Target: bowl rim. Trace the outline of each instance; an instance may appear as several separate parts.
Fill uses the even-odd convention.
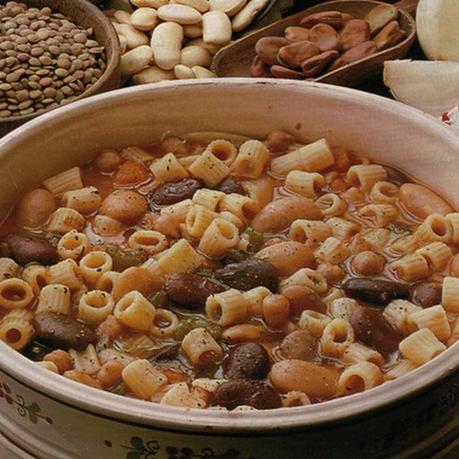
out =
[[[99,19],[103,25],[104,32],[106,36],[109,46],[105,47],[106,59],[106,67],[99,79],[93,85],[70,102],[77,102],[84,98],[97,94],[101,87],[105,85],[109,79],[113,77],[118,72],[121,56],[121,51],[116,32],[107,16],[98,8],[88,0],[75,0],[83,8],[87,10],[88,16],[95,19]],[[64,106],[65,104],[52,109],[48,109],[39,114],[35,113],[30,114],[4,118],[0,118],[0,125],[5,124],[24,123]],[[71,17],[72,21],[77,25],[81,27],[80,22]],[[21,0],[26,3],[28,0]]]
[[[244,412],[205,410],[163,406],[158,404],[125,398],[114,394],[87,387],[37,367],[28,359],[0,341],[0,369],[15,380],[47,397],[76,409],[117,421],[171,431],[187,431],[233,435],[237,433],[244,434],[261,434],[270,431],[280,432],[317,427],[321,424],[342,421],[366,414],[370,411],[383,409],[401,399],[414,396],[458,371],[459,365],[459,354],[453,345],[434,359],[401,378],[361,393],[308,406]],[[33,132],[62,118],[80,116],[94,108],[113,107],[127,96],[142,100],[164,93],[180,91],[194,91],[197,87],[223,89],[227,91],[242,89],[248,91],[257,86],[280,89],[289,92],[312,92],[337,99],[344,104],[348,101],[379,109],[389,116],[402,117],[429,128],[431,134],[442,137],[442,141],[449,143],[459,151],[459,134],[436,118],[395,101],[357,90],[314,82],[245,78],[212,79],[172,81],[126,88],[105,93],[64,106],[41,116],[18,128],[0,139],[0,161],[6,154],[6,146],[15,148],[27,132]]]

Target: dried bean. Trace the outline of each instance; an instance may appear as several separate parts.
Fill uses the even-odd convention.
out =
[[[304,41],[300,42],[296,42],[289,45],[284,46],[279,49],[278,56],[278,60],[280,64],[290,67],[294,69],[301,68],[302,63],[311,57],[316,55],[320,53],[320,49],[314,44],[309,41]],[[273,72],[273,69],[270,70]]]
[[[309,39],[309,35],[310,29],[307,29],[303,27],[293,26],[291,26],[286,28],[284,32],[285,38],[291,42],[304,41]]]
[[[395,299],[405,299],[409,297],[409,289],[407,285],[392,281],[379,279],[361,278],[349,279],[344,283],[343,287],[347,295],[355,299],[377,305],[381,305],[383,306]]]
[[[300,26],[307,28],[310,28],[317,24],[323,23],[331,26],[337,29],[341,28],[343,21],[343,17],[341,12],[337,11],[327,11],[323,12],[317,13],[304,17],[300,22]]]
[[[289,44],[288,40],[282,37],[263,37],[257,41],[255,47],[255,51],[259,58],[266,64],[270,66],[278,64],[278,58],[277,58],[280,48]]]
[[[170,205],[192,197],[197,190],[203,187],[201,182],[192,178],[188,178],[180,181],[167,183],[162,185],[153,191],[149,196],[150,205]]]
[[[318,55],[314,56],[302,63],[302,69],[304,76],[308,78],[317,76],[319,74],[331,64],[339,55],[338,51],[330,50],[331,51],[326,51]]]
[[[283,340],[280,346],[280,351],[283,357],[287,359],[295,359],[307,361],[312,361],[317,356],[318,346],[318,339],[305,330],[295,330],[295,331],[287,335]]]
[[[397,21],[392,21],[383,28],[376,36],[374,40],[379,51],[392,47],[401,42],[406,36],[406,32],[402,29]]]
[[[258,56],[255,56],[250,69],[250,75],[253,77],[272,77],[273,75],[271,74],[270,67],[263,62]]]
[[[326,24],[317,24],[311,28],[309,32],[309,36],[308,40],[317,46],[321,52],[332,50],[337,50],[339,45],[339,36],[334,28]]]
[[[55,248],[50,243],[45,240],[38,239],[23,235],[17,234],[10,234],[5,239],[9,246],[11,251],[11,257],[18,263],[23,266],[31,262],[37,262],[46,265],[54,264],[59,261],[59,257]]]
[[[341,67],[355,62],[368,57],[373,54],[378,50],[374,41],[367,41],[355,47],[350,49],[344,53],[333,63],[329,69],[329,71],[333,71]]]
[[[257,343],[243,343],[231,349],[227,357],[223,362],[224,377],[228,379],[264,379],[270,371],[270,360],[268,352],[266,351],[264,347]]]
[[[359,45],[363,43],[371,40],[370,29],[368,22],[364,20],[360,19],[352,19],[344,26],[340,33],[340,47],[342,51],[346,51]]]

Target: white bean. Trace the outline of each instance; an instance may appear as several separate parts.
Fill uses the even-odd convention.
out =
[[[169,0],[131,0],[132,4],[138,7],[149,7],[157,9],[158,8],[169,3]]]
[[[176,3],[189,6],[193,8],[202,13],[204,13],[209,10],[209,2],[206,0],[175,0],[175,4]]]
[[[203,39],[205,43],[218,44],[224,44],[230,41],[232,36],[231,24],[230,20],[226,14],[220,11],[211,11],[203,14]]]
[[[183,48],[181,52],[181,58],[180,63],[189,67],[198,66],[209,67],[212,61],[212,57],[208,51],[201,47],[197,46],[188,46]]]
[[[197,24],[193,25],[187,25],[183,26],[184,31],[184,35],[189,38],[198,38],[202,36],[202,25],[200,24]]]
[[[173,71],[164,70],[156,66],[152,66],[142,70],[131,77],[135,85],[136,84],[140,84],[155,83],[166,80],[175,80],[175,75]]]
[[[174,72],[177,79],[192,79],[196,78],[196,77],[192,69],[186,66],[186,65],[179,64],[174,67]]]
[[[153,56],[153,52],[150,46],[143,45],[129,51],[121,56],[121,64],[120,66],[122,75],[131,75],[137,73],[149,64]]]
[[[248,0],[209,0],[210,6],[210,11],[221,11],[231,17],[236,14],[244,7]]]
[[[248,26],[253,21],[256,16],[262,9],[266,7],[270,0],[250,0],[238,14],[233,18],[232,23],[232,27],[233,31],[237,32],[242,30]]]
[[[215,78],[216,74],[208,69],[204,67],[200,66],[194,66],[193,65],[192,70],[196,78]]]
[[[118,10],[114,12],[113,17],[118,23],[122,24],[126,24],[130,25],[131,23],[130,17],[131,17],[130,13],[126,12],[128,11],[120,10]]]
[[[207,43],[204,42],[202,38],[197,38],[199,39],[194,39],[190,41],[187,45],[190,46],[199,46],[207,50],[211,55],[215,55],[221,48],[227,44],[227,43],[221,44],[223,45],[218,45]]]
[[[162,6],[158,9],[157,13],[160,19],[164,21],[171,21],[180,24],[185,25],[196,24],[202,22],[202,16],[200,12],[193,8],[189,6],[177,4],[170,4]]]
[[[151,46],[153,49],[154,56],[157,66],[165,70],[170,70],[174,68],[174,66],[180,63],[180,54],[183,38],[183,29],[180,25],[173,22],[165,22],[158,25],[153,31],[151,39]]]
[[[143,31],[149,31],[153,30],[156,25],[157,25],[159,21],[156,10],[152,8],[146,7],[141,7],[132,13],[131,18],[131,22],[132,26],[138,30]]]
[[[146,34],[137,30],[130,25],[126,24],[118,24],[114,23],[115,30],[126,38],[127,42],[127,48],[132,49],[138,47],[138,46],[147,45],[149,41]]]
[[[118,34],[118,36],[120,47],[121,54],[124,54],[127,50],[127,40],[125,36],[121,34]]]

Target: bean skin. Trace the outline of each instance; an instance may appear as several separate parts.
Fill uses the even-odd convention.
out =
[[[141,219],[147,211],[147,203],[144,197],[134,191],[128,190],[115,190],[104,199],[101,205],[99,212],[101,215],[105,215],[126,224],[131,224]]]
[[[435,282],[423,282],[414,285],[411,290],[410,298],[413,303],[422,307],[426,308],[440,304],[441,304],[442,290],[442,284]]]
[[[270,361],[269,356],[264,347],[257,343],[251,342],[247,343],[241,344],[231,349],[227,358],[223,361],[224,376],[228,379],[255,379],[260,380],[265,378],[269,372],[270,368]]]
[[[150,207],[154,208],[155,206],[170,205],[174,204],[186,199],[192,198],[195,192],[203,186],[199,180],[192,178],[186,178],[177,182],[165,183],[154,190],[149,196]]]
[[[346,281],[343,287],[347,295],[355,299],[377,305],[386,305],[391,301],[395,299],[405,299],[409,297],[409,289],[406,285],[392,281],[366,278],[357,278]]]
[[[284,338],[280,346],[280,351],[283,357],[287,359],[294,359],[307,361],[311,361],[316,357],[318,348],[318,342],[317,338],[313,336],[305,330],[295,330]]]
[[[454,209],[442,198],[427,188],[421,185],[412,183],[405,183],[400,187],[399,196],[401,202],[407,210],[415,216],[421,219],[424,219],[434,212],[443,215],[454,212]]]
[[[282,295],[286,297],[289,301],[291,312],[294,315],[299,315],[305,310],[311,310],[322,313],[326,313],[327,307],[320,299],[320,297],[312,290],[305,286],[293,285],[285,288],[281,291]]]
[[[59,261],[59,257],[57,251],[48,241],[18,234],[11,234],[6,237],[6,242],[8,245],[11,252],[11,257],[18,263],[23,266],[31,262],[37,262],[44,265],[49,265],[57,263]]]
[[[19,203],[15,211],[15,216],[17,224],[24,227],[33,228],[39,227],[45,224],[50,216],[57,208],[56,201],[53,195],[47,190],[39,188],[31,191],[24,196]]]

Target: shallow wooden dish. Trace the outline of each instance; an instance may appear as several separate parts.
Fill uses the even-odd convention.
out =
[[[219,77],[243,77],[250,76],[250,68],[255,55],[255,44],[261,38],[267,36],[282,36],[286,27],[299,24],[301,18],[310,14],[324,11],[335,10],[345,13],[349,13],[358,18],[363,18],[371,10],[384,2],[370,0],[337,0],[316,5],[301,12],[276,22],[238,40],[232,44],[221,49],[214,57],[212,68]],[[382,69],[384,60],[398,59],[406,56],[414,41],[416,34],[415,22],[412,16],[401,8],[399,18],[400,25],[407,34],[406,38],[399,44],[388,49],[310,80],[324,83],[337,84],[344,86],[353,86],[379,73]],[[416,4],[416,1],[410,0],[410,2],[403,1],[395,4],[396,7]]]
[[[93,28],[96,40],[104,47],[106,52],[107,66],[105,71],[98,81],[81,95],[75,99],[75,101],[102,92],[119,88],[120,84],[120,73],[119,69],[120,55],[120,50],[117,35],[110,22],[104,14],[94,5],[86,0],[20,0],[30,7],[36,7],[38,8],[49,7],[54,11],[59,12],[73,19],[75,23],[86,28]],[[31,115],[3,118],[0,119],[0,137],[24,123],[38,116],[36,113]],[[5,4],[7,0],[0,0],[0,4]]]

